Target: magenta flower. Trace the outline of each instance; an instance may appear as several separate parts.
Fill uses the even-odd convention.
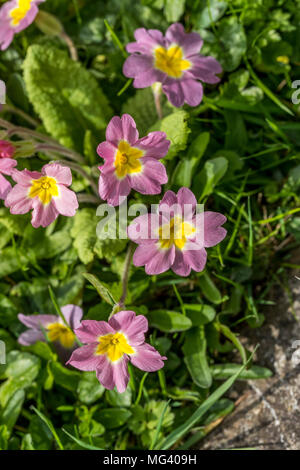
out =
[[[15,148],[9,141],[1,140],[0,141],[0,158],[12,158],[14,154],[16,149]]]
[[[67,363],[80,370],[87,371],[96,371],[97,378],[104,387],[111,390],[116,386],[119,393],[125,392],[129,380],[128,365],[129,359],[133,365],[144,371],[150,372],[160,370],[164,365],[163,361],[167,358],[161,356],[153,347],[145,342],[145,334],[148,329],[148,320],[142,315],[136,316],[135,312],[131,311],[121,311],[112,316],[108,322],[103,321],[85,320],[75,332],[80,341],[86,344],[75,350]]]
[[[137,88],[145,88],[156,82],[161,82],[163,91],[167,96],[168,100],[176,107],[181,107],[185,102],[191,106],[196,106],[201,102],[203,94],[203,86],[198,80],[213,85],[221,80],[215,74],[221,73],[222,69],[218,61],[212,57],[207,57],[199,55],[203,42],[199,34],[195,33],[185,33],[184,27],[176,22],[167,29],[165,36],[158,30],[147,30],[143,28],[137,29],[134,34],[136,41],[127,45],[127,51],[132,54],[126,60],[123,67],[123,72],[126,77],[134,78],[133,86]]]
[[[3,174],[11,176],[13,169],[17,164],[17,161],[13,159],[9,158],[0,158],[0,199],[4,200],[6,198],[12,187],[10,182],[3,176]]]
[[[26,169],[22,171],[13,170],[12,177],[17,183],[9,193],[5,201],[6,207],[10,207],[11,214],[24,214],[33,209],[32,218],[32,225],[36,228],[40,226],[46,227],[50,224],[57,218],[59,214],[66,216],[74,216],[78,206],[76,194],[66,187],[71,185],[72,181],[72,175],[70,169],[57,163],[45,164],[40,173],[35,171],[31,172]]]
[[[128,237],[139,245],[134,253],[133,262],[135,266],[145,266],[146,273],[150,275],[160,274],[171,268],[175,273],[181,276],[188,276],[192,269],[198,272],[202,271],[206,265],[207,255],[205,248],[215,246],[223,240],[227,232],[222,226],[227,220],[225,216],[219,213],[209,211],[196,214],[196,199],[193,193],[187,188],[182,187],[176,195],[173,191],[167,191],[159,205],[158,212],[139,216],[128,227]]]
[[[2,6],[0,10],[0,42],[1,50],[7,49],[11,43],[15,34],[27,28],[34,20],[38,12],[38,5],[46,0],[12,0],[5,3]]]
[[[67,360],[70,356],[70,354],[77,346],[73,330],[79,327],[83,313],[82,309],[78,306],[69,304],[61,308],[61,310],[70,328],[66,326],[61,317],[53,315],[24,315],[20,313],[18,316],[19,321],[29,328],[19,336],[18,341],[21,345],[28,346],[32,345],[39,341],[45,342],[47,337],[48,341],[53,343],[61,358]]]
[[[105,161],[104,165],[99,167],[101,174],[99,181],[99,194],[102,199],[107,200],[108,204],[115,206],[119,205],[132,189],[134,189],[142,194],[159,194],[161,191],[161,185],[166,183],[168,180],[165,167],[159,160],[167,154],[170,143],[166,138],[165,132],[152,132],[145,137],[139,139],[139,134],[134,120],[129,114],[124,114],[121,118],[116,116],[112,118],[107,127],[106,132],[106,141],[99,144],[97,152]]]

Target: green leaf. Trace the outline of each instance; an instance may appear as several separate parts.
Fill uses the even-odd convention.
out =
[[[117,303],[114,299],[113,295],[111,293],[107,287],[94,275],[89,273],[83,273],[83,275],[94,287],[97,291],[101,298],[107,302],[108,304],[113,305]]]
[[[148,129],[156,123],[157,119],[157,112],[155,106],[153,93],[151,87],[148,88],[137,90],[134,96],[129,98],[122,106],[122,114],[127,113],[134,117],[140,136],[141,137],[147,134]],[[171,113],[171,108],[166,105],[166,99],[161,95],[161,101],[162,111],[164,116]]]
[[[97,240],[96,230],[97,222],[96,215],[94,210],[89,208],[85,208],[78,211],[77,212],[74,218],[74,224],[71,230],[71,235],[74,240],[74,246],[78,253],[80,260],[85,264],[90,263],[94,258],[94,247]]]
[[[234,150],[239,153],[243,154],[247,144],[248,138],[246,129],[243,118],[240,112],[232,110],[225,110],[224,113],[227,129],[225,143],[225,148],[228,149]]]
[[[167,21],[171,23],[176,22],[180,19],[184,12],[185,6],[185,0],[165,0],[165,5],[164,10]]]
[[[226,10],[228,5],[228,3],[224,1],[218,0],[209,0],[209,2],[203,2],[204,7],[197,13],[195,14],[194,23],[197,28],[208,28],[211,24],[215,22],[222,17]]]
[[[41,118],[47,131],[63,145],[82,151],[85,131],[92,128],[95,132],[105,128],[112,113],[107,101],[95,79],[81,64],[70,59],[65,52],[47,45],[33,45],[28,48],[26,57],[23,66],[25,83],[29,98],[37,113]]]
[[[85,404],[89,405],[97,401],[103,394],[105,390],[103,386],[99,382],[96,376],[95,372],[83,372],[79,381],[77,391],[79,400]]]
[[[199,279],[199,284],[202,292],[205,297],[210,301],[215,304],[218,304],[222,302],[222,297],[220,292],[211,279],[207,273],[205,272]]]
[[[239,22],[236,17],[232,16],[232,17],[221,20],[219,29],[218,30],[218,36],[221,50],[220,55],[220,61],[225,71],[231,71],[237,68],[241,60],[243,55],[246,51],[247,47],[247,40],[245,32],[242,23]]]
[[[205,335],[204,326],[200,327],[195,327],[191,329],[186,333],[185,340],[183,347],[183,350],[185,358],[185,362],[193,380],[195,384],[202,388],[210,388],[212,381],[212,377],[209,366],[207,360],[206,353],[207,345]]]
[[[68,369],[61,364],[57,362],[53,362],[49,364],[53,374],[54,380],[57,385],[59,385],[69,391],[76,393],[81,377],[81,375],[78,371]]]
[[[48,235],[44,228],[34,228],[30,225],[28,225],[25,231],[23,244],[22,246],[25,251],[33,250],[34,256],[38,259],[49,259],[54,257],[66,250],[71,244],[71,237],[69,236],[67,231],[63,230]]]
[[[112,429],[117,428],[125,424],[130,417],[132,413],[128,410],[123,408],[111,408],[109,409],[101,409],[99,412],[98,420],[103,424],[106,429]]]
[[[206,161],[204,167],[197,178],[195,178],[193,186],[196,196],[201,196],[201,199],[211,194],[216,186],[226,173],[228,166],[228,162],[226,158],[222,157],[218,157]]]
[[[107,390],[105,394],[106,401],[113,407],[130,407],[132,402],[132,389],[129,387],[127,387],[126,391],[122,393],[120,393],[115,390]]]
[[[223,364],[215,364],[211,366],[211,369],[214,379],[218,380],[222,380],[226,379],[234,374],[239,370],[240,366],[239,364],[229,363],[225,363]],[[246,380],[253,379],[251,380],[261,379],[265,379],[270,377],[273,375],[272,371],[267,368],[259,366],[254,365],[248,369],[244,369],[240,374],[238,380]]]
[[[196,171],[199,163],[201,159],[204,154],[210,139],[210,134],[207,132],[203,132],[192,142],[189,148],[186,156],[181,160],[179,162],[176,168],[173,178],[174,183],[180,186],[190,187],[192,182],[192,178]]]
[[[11,351],[7,356],[7,364],[1,378],[7,378],[7,380],[0,385],[0,404],[2,407],[6,407],[9,401],[18,390],[26,388],[31,385],[39,373],[40,367],[40,360],[31,354],[19,351]]]
[[[236,335],[231,331],[229,327],[218,322],[215,323],[216,328],[234,344],[240,353],[244,364],[245,363],[247,362],[247,357],[245,349],[241,343]]]
[[[77,212],[74,218],[74,224],[71,230],[71,235],[74,240],[74,246],[78,253],[79,258],[84,264],[88,264],[93,261],[95,254],[100,258],[105,258],[110,261],[119,253],[124,250],[127,243],[126,239],[112,238],[117,235],[112,233],[112,236],[105,239],[99,238],[97,235],[97,225],[99,221],[97,219],[95,210],[90,208],[85,208],[78,211]]]
[[[18,418],[22,408],[25,398],[25,392],[21,389],[22,390],[17,390],[9,400],[0,416],[0,424],[4,424],[7,426],[8,430],[12,430]]]
[[[10,325],[12,323],[17,320],[17,314],[19,313],[18,310],[14,304],[9,298],[2,294],[0,294],[0,321],[2,326],[6,327]]]
[[[184,331],[189,329],[192,325],[191,320],[185,316],[177,312],[173,311],[160,309],[161,310],[155,310],[149,313],[147,316],[150,326],[156,327],[161,331],[171,333],[179,331]]]
[[[166,159],[171,159],[175,156],[181,151],[185,150],[187,143],[188,137],[190,130],[188,126],[188,122],[189,114],[185,111],[181,110],[173,113],[159,121],[149,130],[152,131],[162,131],[166,133],[167,139],[171,141],[171,144]]]
[[[215,318],[216,312],[214,308],[212,306],[203,304],[184,304],[186,314],[190,319],[192,322],[193,326],[199,326],[204,325],[210,322]]]
[[[80,446],[86,449],[90,450],[94,450],[98,451],[100,450],[104,450],[103,448],[99,448],[95,446],[93,446],[76,437],[71,434],[66,430],[63,427],[62,431],[70,438]]]

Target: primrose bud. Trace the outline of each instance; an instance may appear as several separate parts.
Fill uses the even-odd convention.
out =
[[[47,12],[43,11],[40,10],[37,15],[35,19],[35,23],[36,25],[44,34],[52,36],[58,36],[62,34],[64,30],[63,26],[59,20],[53,15]]]

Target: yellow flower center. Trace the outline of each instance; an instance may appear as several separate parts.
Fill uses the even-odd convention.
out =
[[[159,242],[160,248],[165,249],[170,249],[174,243],[176,248],[182,250],[186,244],[187,238],[194,234],[196,230],[194,226],[187,222],[182,221],[181,217],[174,217],[169,223],[162,225],[159,229]]]
[[[59,194],[57,184],[55,179],[51,177],[44,176],[36,180],[32,180],[32,184],[29,191],[28,197],[33,198],[38,196],[41,201],[44,205],[49,204],[53,196],[58,196]]]
[[[140,159],[143,155],[143,151],[137,148],[131,146],[127,141],[120,141],[117,152],[115,158],[114,164],[116,168],[116,174],[119,179],[123,178],[128,174],[137,173],[142,170],[142,165]]]
[[[59,323],[52,323],[47,326],[48,337],[49,341],[53,342],[56,341],[60,342],[63,347],[68,349],[72,348],[75,342],[75,336],[71,329],[64,325]]]
[[[161,46],[155,49],[155,59],[154,66],[158,69],[165,73],[169,76],[175,78],[180,78],[185,70],[189,69],[191,65],[190,61],[183,59],[183,52],[181,47],[177,45],[173,45],[167,49]]]
[[[98,338],[99,344],[97,347],[96,352],[97,355],[107,354],[105,355],[113,362],[117,361],[125,354],[133,354],[135,351],[129,344],[124,334],[118,332],[113,334],[113,333],[102,336]]]
[[[18,26],[19,24],[25,17],[31,8],[31,6],[32,0],[18,0],[18,4],[15,8],[10,11],[10,15],[12,19],[11,24],[13,26]]]

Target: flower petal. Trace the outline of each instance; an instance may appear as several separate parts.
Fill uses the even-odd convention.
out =
[[[53,323],[57,323],[59,321],[59,317],[58,317],[54,315],[25,315],[21,313],[18,316],[19,321],[29,328],[38,329],[36,330],[41,330],[41,327],[46,328],[49,324]]]
[[[175,257],[175,250],[174,246],[167,250],[162,250],[158,248],[157,244],[150,245],[139,245],[136,250],[133,257],[133,264],[136,266],[141,266],[145,265],[145,270],[148,275],[154,275],[159,274],[168,270],[172,265],[174,261]]]
[[[95,370],[102,361],[102,356],[96,355],[95,356],[95,352],[97,347],[97,343],[85,345],[74,350],[70,358],[66,364],[71,365],[76,368],[83,371],[91,371]]]
[[[125,334],[129,341],[130,345],[134,347],[144,342],[145,340],[145,334],[148,330],[148,320],[142,315],[138,315],[138,317],[134,311],[120,311],[112,316],[108,323],[117,331],[121,331]]]
[[[128,364],[128,356],[124,355],[120,360],[115,362],[110,362],[104,354],[103,356],[97,356],[101,358],[101,363],[97,366],[96,373],[98,379],[101,384],[107,389],[112,390],[116,386],[119,393],[123,393],[126,389],[129,381]]]
[[[123,66],[123,74],[127,77],[131,77],[133,78],[139,76],[139,75],[148,71],[152,68],[153,68],[153,59],[152,57],[147,55],[143,55],[133,54],[127,58]]]
[[[24,214],[28,212],[32,209],[33,205],[33,199],[28,197],[28,187],[20,184],[16,184],[11,190],[8,194],[5,200],[5,206],[10,208],[11,214]]]
[[[213,84],[218,83],[221,79],[215,75],[222,72],[222,68],[218,61],[212,57],[195,56],[194,59],[192,56],[191,61],[193,62],[193,66],[189,73],[193,78],[198,79],[206,83]]]
[[[159,219],[159,215],[151,213],[149,214],[145,214],[138,217],[134,219],[128,227],[127,232],[129,238],[133,241],[138,244],[151,244],[155,243],[158,239]]]
[[[0,199],[4,201],[11,190],[12,187],[10,182],[0,173]]]
[[[101,173],[99,180],[99,195],[103,200],[107,200],[108,204],[113,205],[111,206],[116,206],[120,205],[123,201],[124,197],[128,196],[131,190],[131,188],[128,177],[123,178],[125,179],[120,180],[116,177],[114,173],[110,172],[112,173],[106,174]]]
[[[65,186],[70,186],[72,183],[72,175],[71,171],[69,167],[63,166],[57,163],[51,163],[43,166],[42,171],[41,171],[43,176],[44,175],[54,178],[57,182],[57,183],[67,185]]]
[[[204,214],[204,247],[211,247],[216,245],[222,241],[225,237],[228,231],[221,226],[228,220],[223,214],[215,212],[207,211]]]
[[[11,175],[12,173],[12,169],[17,165],[17,161],[11,158],[0,158],[0,173],[6,174],[7,175]]]
[[[198,106],[202,100],[203,96],[203,87],[201,83],[193,79],[187,79],[181,81],[181,86],[184,97],[185,102],[191,106]]]
[[[166,137],[166,133],[159,131],[155,131],[150,133],[146,136],[140,139],[136,142],[135,146],[141,149],[145,152],[144,157],[151,157],[156,159],[160,159],[164,157],[167,153],[170,145],[170,141]]]
[[[86,343],[92,343],[97,342],[99,337],[110,333],[115,333],[114,329],[105,321],[87,320],[82,320],[80,327],[75,330],[75,333],[81,342]]]
[[[72,330],[79,328],[81,320],[83,315],[83,311],[80,307],[76,305],[69,304],[61,308],[61,310],[67,322],[70,326]]]
[[[59,213],[56,208],[55,205],[51,202],[45,206],[38,198],[34,198],[32,204],[33,210],[31,223],[34,228],[37,228],[41,226],[45,227],[49,225],[58,217]]]
[[[20,335],[18,339],[18,343],[25,346],[29,346],[36,343],[38,341],[46,342],[45,341],[45,337],[42,331],[33,329],[29,329],[24,332]]]
[[[146,343],[143,344],[136,347],[136,353],[130,356],[130,360],[134,366],[144,371],[153,372],[158,370],[164,367],[164,362],[167,358],[160,355],[158,351],[153,347]]]
[[[70,216],[70,217],[74,216],[79,205],[77,199],[75,192],[67,188],[64,185],[60,184],[58,185],[59,191],[59,196],[53,196],[52,202],[54,206],[59,213],[64,216]]]
[[[186,33],[184,28],[182,24],[178,23],[173,23],[167,30],[165,35],[170,45],[173,43],[180,45],[184,48],[185,57],[195,54],[199,52],[203,44],[203,40],[199,34],[194,32],[190,33]]]
[[[128,144],[134,145],[137,140],[138,140],[139,136],[138,130],[137,130],[135,121],[134,120],[129,114],[123,114],[121,118],[123,133],[123,139],[130,143]]]
[[[141,161],[143,165],[143,169],[141,173],[132,174],[129,176],[130,180],[131,187],[140,193],[148,195],[159,194],[161,191],[161,184],[167,183],[168,179],[165,166],[160,162],[155,159],[151,158],[142,158]]]
[[[178,80],[168,80],[163,84],[162,89],[163,91],[166,95],[171,104],[176,107],[180,107],[184,105],[185,98],[181,85],[182,81]]]
[[[114,161],[116,150],[117,152],[117,147],[113,144],[111,142],[105,141],[101,143],[100,143],[97,148],[97,152],[100,157],[107,161],[112,162]]]

